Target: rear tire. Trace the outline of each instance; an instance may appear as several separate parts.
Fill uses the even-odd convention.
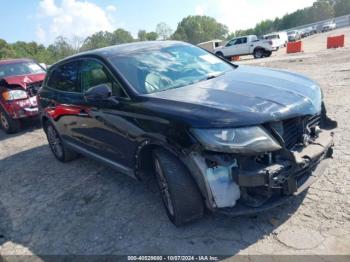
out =
[[[7,112],[0,107],[0,119],[1,125],[5,132],[9,134],[13,134],[19,132],[21,125],[20,120],[16,119],[12,119],[7,113]]]
[[[186,168],[175,156],[162,149],[156,149],[153,153],[154,166],[156,177],[162,196],[162,200],[169,218],[174,225],[180,226],[202,217],[204,212],[204,207],[201,194],[195,182]]]
[[[271,51],[265,51],[264,57],[265,56],[266,57],[270,57],[272,53]]]
[[[222,58],[225,58],[223,53],[221,52],[216,52],[215,55]]]
[[[259,49],[255,49],[253,53],[254,58],[257,59],[263,58],[265,51],[264,49],[258,48]]]
[[[52,152],[56,158],[58,160],[62,162],[67,162],[71,161],[75,159],[79,156],[79,154],[72,150],[67,148],[63,143],[61,138],[56,130],[52,124],[48,123],[45,129],[49,145]]]

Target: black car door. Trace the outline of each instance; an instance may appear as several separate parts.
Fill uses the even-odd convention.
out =
[[[57,129],[64,140],[73,140],[70,131],[71,126],[76,126],[77,116],[81,111],[81,106],[84,102],[84,101],[80,91],[80,85],[78,79],[78,69],[79,61],[71,61],[63,64],[60,64],[51,69],[50,75],[46,84],[46,86],[40,94],[40,99],[42,107],[46,108],[46,112],[52,119],[56,129]]]
[[[84,111],[79,114],[77,118],[77,125],[71,127],[71,131],[72,135],[85,145],[88,150],[109,161],[118,162],[123,172],[133,168],[134,160],[134,155],[137,145],[137,141],[129,137],[129,133],[132,129],[132,133],[143,133],[125,117],[125,113],[128,114],[128,104],[131,102],[122,86],[102,62],[93,58],[86,58],[81,60],[79,74],[82,95],[89,90],[97,86],[104,85],[108,86],[111,91],[113,99],[106,100],[92,103],[86,101]]]

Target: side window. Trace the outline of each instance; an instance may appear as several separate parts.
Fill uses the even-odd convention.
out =
[[[237,45],[241,44],[241,38],[240,38],[236,40],[235,45]]]
[[[55,69],[54,70],[49,78],[48,82],[48,86],[52,88],[57,89],[61,91],[72,92],[79,92],[80,90],[79,86],[78,85],[78,63],[79,62],[75,61],[74,62],[70,62],[62,65]]]
[[[230,40],[226,45],[226,47],[230,47],[229,46],[235,45],[235,43],[237,39],[232,39],[234,40]]]
[[[84,60],[81,62],[80,69],[81,91],[85,92],[92,87],[100,85],[105,84],[110,87],[112,91],[112,95],[118,97],[126,97],[126,95],[118,82],[115,81],[107,69],[101,63],[96,60]]]
[[[241,44],[246,44],[247,42],[247,38],[241,38]]]

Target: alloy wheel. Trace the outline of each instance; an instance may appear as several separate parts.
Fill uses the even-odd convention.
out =
[[[256,53],[256,57],[258,58],[262,58],[263,54],[263,51],[261,50],[257,50]]]
[[[63,149],[62,145],[61,140],[58,135],[58,134],[54,128],[50,125],[47,130],[47,135],[49,144],[51,149],[57,158],[61,158],[63,155]]]

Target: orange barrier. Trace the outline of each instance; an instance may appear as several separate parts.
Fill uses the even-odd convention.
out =
[[[333,48],[344,47],[345,37],[345,35],[341,35],[337,36],[329,37],[327,39],[327,49]]]
[[[231,59],[231,61],[239,61],[240,59],[240,57],[238,56],[232,56]]]
[[[302,41],[299,41],[295,42],[288,42],[286,51],[288,54],[291,53],[296,53],[301,52],[303,51],[302,46]]]

